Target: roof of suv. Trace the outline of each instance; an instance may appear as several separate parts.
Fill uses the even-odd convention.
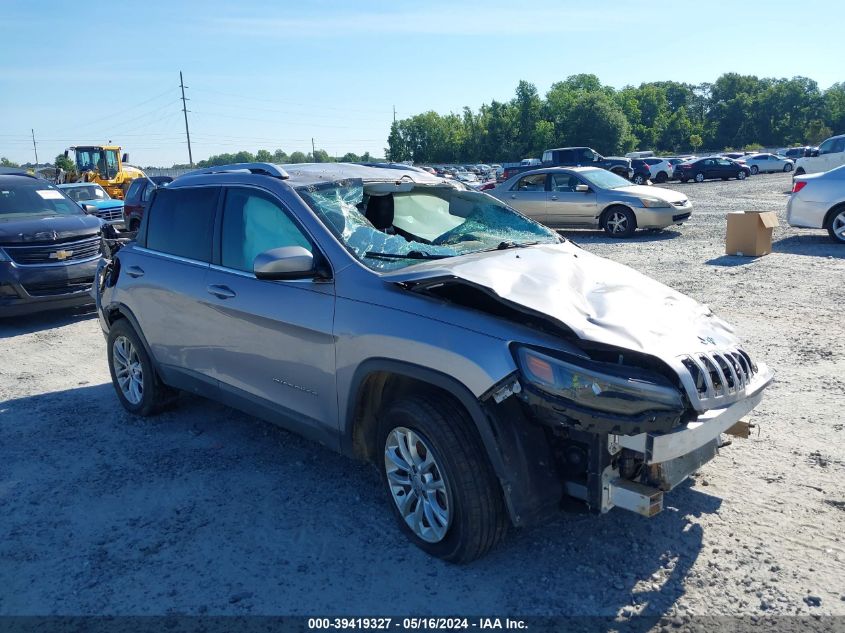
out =
[[[255,174],[279,178],[292,188],[347,179],[359,179],[369,182],[381,181],[388,182],[404,179],[419,183],[431,184],[448,183],[453,186],[453,181],[436,176],[418,168],[401,164],[311,163],[276,165],[261,163],[225,165],[197,170],[176,178],[169,187],[175,187],[195,183],[197,178],[206,179],[210,176],[251,171]]]

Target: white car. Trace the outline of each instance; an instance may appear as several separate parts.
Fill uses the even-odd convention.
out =
[[[794,161],[784,157],[769,153],[761,153],[744,156],[742,160],[747,164],[754,176],[759,173],[778,172],[789,172],[793,170],[794,166]]]
[[[803,174],[809,174],[828,171],[845,164],[845,134],[829,138],[820,144],[817,150],[812,150],[809,156],[805,156],[798,159],[795,165],[795,172],[796,176]]]
[[[795,176],[793,188],[787,207],[787,221],[791,226],[809,228],[826,228],[832,239],[840,243],[845,243],[845,165],[826,172]]]
[[[642,159],[649,167],[652,181],[659,183],[667,182],[673,175],[674,165],[669,162],[669,160],[657,157],[647,157]]]

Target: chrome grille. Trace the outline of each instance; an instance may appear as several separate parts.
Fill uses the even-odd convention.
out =
[[[110,222],[124,219],[123,218],[123,207],[114,207],[116,208],[103,209],[92,214],[102,219]]]
[[[15,263],[21,265],[55,265],[90,259],[97,257],[101,254],[101,239],[99,235],[81,240],[38,245],[16,246],[4,246],[3,248]]]
[[[691,377],[699,399],[704,404],[725,404],[739,399],[744,395],[746,387],[753,379],[758,369],[744,350],[738,349],[730,351],[717,351],[681,357],[681,361]]]

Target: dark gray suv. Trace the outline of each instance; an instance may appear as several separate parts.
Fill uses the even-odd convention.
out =
[[[103,221],[96,217],[85,213],[80,205],[66,196],[62,191],[44,180],[23,173],[15,174],[0,174],[0,317],[7,317],[60,308],[68,308],[93,303],[91,292],[94,276],[101,254],[101,237]]]
[[[401,166],[243,164],[211,168],[183,176],[156,192],[136,238],[99,266],[97,300],[99,317],[107,338],[108,360],[117,396],[128,411],[148,416],[171,402],[179,389],[202,394],[267,419],[378,467],[398,523],[414,543],[433,555],[458,563],[480,557],[502,538],[508,525],[527,526],[557,512],[565,499],[599,514],[617,506],[650,516],[662,510],[662,496],[716,454],[723,431],[742,434],[741,418],[757,405],[773,373],[743,350],[731,327],[700,304],[628,268],[590,254],[491,197],[414,168]]]

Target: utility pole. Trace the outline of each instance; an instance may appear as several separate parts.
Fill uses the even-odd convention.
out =
[[[38,164],[37,146],[36,143],[34,133],[34,129],[31,129],[33,145],[35,154],[35,167],[37,170]]]
[[[393,106],[393,121],[395,124],[396,120],[396,109],[394,104]]]
[[[192,153],[189,129],[187,116],[186,101],[185,92],[185,88],[182,73],[180,70],[180,79],[181,97],[183,104],[183,111],[185,123],[187,141],[189,156],[189,163],[192,168],[194,166],[192,157]]]
[[[316,160],[316,154],[314,138],[312,137],[312,159],[314,162],[318,162]]]

